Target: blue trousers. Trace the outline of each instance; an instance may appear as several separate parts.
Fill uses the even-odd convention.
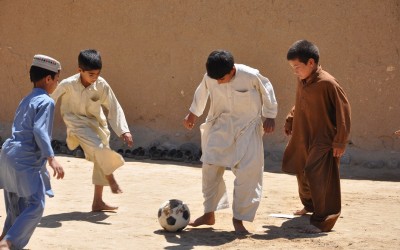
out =
[[[45,193],[44,189],[39,188],[38,192],[28,197],[20,197],[15,193],[8,192],[4,189],[4,194],[5,204],[7,216],[4,223],[3,234],[6,236],[3,238],[11,242],[13,248],[20,249],[24,248],[28,243],[34,231],[41,219],[44,211],[45,203]]]

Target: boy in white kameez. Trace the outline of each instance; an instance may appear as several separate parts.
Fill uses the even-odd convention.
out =
[[[81,50],[78,57],[79,73],[72,76],[62,81],[54,92],[52,96],[56,102],[61,97],[61,114],[67,128],[67,146],[72,150],[76,148],[80,145],[84,151],[86,159],[94,163],[92,181],[95,186],[92,207],[92,211],[116,210],[118,207],[112,206],[105,203],[102,198],[103,190],[103,186],[110,186],[113,193],[123,193],[114,177],[113,172],[124,164],[124,160],[121,155],[112,150],[109,145],[110,133],[108,128],[106,116],[104,111],[106,110],[108,121],[115,133],[119,136],[127,143],[130,148],[133,144],[133,140],[122,109],[110,86],[103,78],[99,76],[102,68],[102,62],[100,54],[97,50]]]
[[[208,98],[210,98],[210,109],[205,123],[200,126],[202,150],[202,188],[204,200],[204,214],[188,224],[195,227],[202,225],[212,225],[216,222],[214,211],[229,207],[226,188],[223,178],[225,168],[230,168],[235,176],[233,202],[233,216],[232,221],[236,234],[249,234],[242,221],[253,221],[261,199],[264,162],[264,154],[262,137],[264,133],[273,133],[275,125],[275,118],[277,114],[277,104],[272,85],[269,80],[260,74],[258,70],[239,64],[234,64],[233,56],[227,51],[219,50],[211,53],[208,58],[206,65],[207,72],[196,90],[189,114],[185,118],[183,122],[186,129],[192,129],[197,118],[203,114]],[[262,117],[266,118],[263,123]]]
[[[7,216],[5,220],[3,231],[0,237],[0,249],[22,249],[27,245],[35,229],[42,217],[45,205],[45,193],[50,197],[54,196],[50,186],[50,181],[46,166],[46,161],[54,171],[53,176],[60,180],[65,176],[62,166],[56,161],[51,144],[51,137],[55,104],[49,95],[54,91],[57,85],[61,68],[60,63],[54,59],[43,55],[35,55],[30,70],[30,78],[34,85],[33,91],[21,101],[16,111],[12,129],[12,136],[4,142],[1,152],[0,165],[0,188],[4,189],[4,197]]]

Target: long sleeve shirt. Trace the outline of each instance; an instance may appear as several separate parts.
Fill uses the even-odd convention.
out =
[[[55,156],[51,144],[51,137],[55,106],[53,101],[44,89],[34,88],[32,92],[22,100],[17,108],[12,128],[12,134],[11,138],[7,139],[3,145],[1,152],[0,165],[0,188],[3,188],[9,192],[17,193],[21,197],[29,196],[45,186],[46,190],[50,190],[49,181],[41,178],[47,178],[45,165],[48,157]]]
[[[108,83],[100,76],[93,84],[85,88],[81,83],[80,74],[76,74],[62,81],[58,86],[51,96],[56,102],[61,97],[62,99],[60,107],[62,116],[67,128],[67,141],[70,148],[73,149],[79,145],[78,141],[74,139],[74,135],[84,135],[90,130],[94,131],[101,139],[104,145],[108,145],[110,133],[107,123],[107,119],[114,132],[119,136],[130,131],[123,111],[117,99]]]
[[[350,104],[345,93],[335,78],[325,71],[319,66],[316,72],[311,75],[305,82],[298,79],[295,105],[289,113],[287,117],[285,127],[292,132],[292,136],[285,150],[282,167],[285,172],[296,173],[302,171],[309,155],[311,149],[319,148],[321,152],[335,148],[345,149],[350,132],[351,120],[351,113]]]
[[[246,152],[246,147],[251,147],[251,142],[248,143],[249,133],[255,129],[262,129],[261,117],[271,118],[275,118],[277,114],[277,103],[272,85],[268,79],[260,74],[258,70],[241,64],[235,64],[236,71],[235,75],[230,82],[223,84],[218,84],[217,80],[210,78],[205,74],[202,81],[196,89],[193,101],[189,110],[197,116],[202,116],[208,99],[210,99],[210,107],[206,121],[200,128],[202,133],[202,161],[209,164],[216,164],[223,166],[231,167],[237,163],[242,152]]]

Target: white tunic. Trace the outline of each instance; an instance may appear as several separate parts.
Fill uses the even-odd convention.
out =
[[[210,78],[205,74],[202,81],[196,90],[190,111],[198,117],[202,115],[209,96],[210,98],[210,109],[205,123],[200,126],[202,138],[202,162],[209,164],[233,168],[242,159],[248,148],[252,146],[250,139],[256,129],[262,130],[262,121],[261,116],[268,118],[275,118],[277,114],[277,103],[272,85],[268,79],[260,74],[258,70],[241,64],[235,64],[236,74],[229,83],[222,84],[218,84],[217,80]],[[262,140],[261,135],[259,140]]]

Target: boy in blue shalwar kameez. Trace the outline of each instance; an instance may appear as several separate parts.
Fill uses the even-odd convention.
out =
[[[65,176],[62,166],[56,161],[51,144],[51,136],[55,105],[53,99],[49,96],[57,87],[61,67],[60,63],[54,59],[43,55],[35,55],[30,70],[30,78],[34,85],[33,91],[21,101],[16,111],[12,129],[12,136],[3,143],[0,159],[0,188],[4,189],[4,196],[7,215],[0,240],[0,249],[21,249],[26,246],[35,229],[42,217],[45,204],[45,193],[52,198],[49,176],[46,167],[46,161],[54,171],[53,176],[60,180]]]

